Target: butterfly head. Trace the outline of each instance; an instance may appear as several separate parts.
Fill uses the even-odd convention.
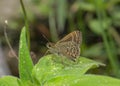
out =
[[[56,47],[55,48],[55,43],[48,42],[50,43],[46,43],[48,44],[46,45],[48,49],[49,52],[57,54],[55,53],[58,53],[58,51]]]
[[[47,48],[51,48],[56,44],[49,42],[46,44]]]

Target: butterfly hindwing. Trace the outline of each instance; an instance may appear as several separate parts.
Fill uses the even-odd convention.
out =
[[[57,49],[59,54],[67,57],[71,59],[74,59],[80,55],[80,49],[78,45],[74,42],[69,41],[67,42],[56,44],[57,47],[58,45]]]

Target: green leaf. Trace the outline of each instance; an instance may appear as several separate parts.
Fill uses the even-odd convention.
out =
[[[57,13],[57,22],[59,31],[62,32],[64,28],[66,18],[67,10],[67,5],[68,5],[66,0],[57,0],[57,11],[56,9]]]
[[[7,76],[0,78],[0,86],[19,86],[18,81],[20,80],[18,78],[10,76]]]
[[[48,81],[43,85],[46,86],[120,86],[120,80],[118,79],[113,78],[105,76],[95,75],[91,75],[88,74],[80,76],[75,75],[77,76],[73,75],[75,76],[68,75],[70,76],[59,76],[52,79]]]
[[[113,24],[117,26],[120,26],[120,10],[118,9],[113,9],[112,13],[111,11],[112,20]]]
[[[95,11],[95,7],[93,3],[89,2],[81,1],[76,0],[78,1],[75,1],[71,8],[73,12],[79,10],[80,9],[86,11],[93,11],[91,12]]]
[[[33,68],[33,64],[31,59],[28,47],[27,43],[26,39],[27,41],[26,36],[26,29],[24,26],[21,32],[20,40],[19,53],[19,69],[20,79],[23,81],[27,81],[32,79],[31,76],[31,72]]]
[[[54,77],[59,76],[73,75],[73,76],[75,75],[80,76],[86,73],[90,68],[94,68],[100,66],[98,65],[103,65],[100,63],[96,62],[92,60],[86,59],[88,58],[80,57],[80,58],[76,64],[76,62],[72,62],[68,64],[63,64],[63,62],[58,62],[53,59],[54,57],[54,55],[49,55],[47,56],[46,56],[40,59],[40,60],[35,66],[33,69],[33,71],[32,76],[33,76],[35,81],[40,82],[40,84],[42,84],[47,81]],[[55,56],[55,59],[56,57],[58,61],[58,58],[62,58],[60,57]],[[67,60],[63,61],[66,62],[66,61]]]
[[[103,43],[98,43],[93,45],[89,47],[87,47],[84,51],[83,53],[82,51],[82,55],[88,57],[89,56],[94,57],[102,57],[100,56],[105,57],[106,57],[106,53],[105,52]],[[104,52],[104,53],[103,54],[103,52]],[[102,58],[100,58],[100,59],[101,59]]]
[[[103,20],[101,22],[99,20],[96,20],[94,19],[94,20],[89,21],[89,25],[92,31],[95,32],[96,34],[99,34],[99,35],[102,34],[104,30],[106,30],[109,29],[110,26],[111,26],[112,23],[111,21],[109,18],[108,19]],[[102,27],[104,27],[102,28]],[[102,23],[101,23],[102,22]]]
[[[79,8],[87,11],[95,11],[95,8],[93,3],[83,2],[79,2]],[[77,3],[78,3],[78,2],[77,1]]]

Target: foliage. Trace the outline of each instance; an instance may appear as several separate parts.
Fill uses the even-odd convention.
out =
[[[48,86],[59,86],[63,85],[78,86],[82,85],[83,86],[89,86],[90,84],[93,86],[103,86],[101,85],[110,86],[119,86],[120,82],[120,80],[118,79],[113,78],[106,76],[97,75],[91,74],[86,74],[86,73],[89,69],[99,67],[97,66],[103,65],[104,67],[104,64],[88,59],[84,57],[80,57],[77,62],[74,62],[66,58],[64,58],[64,61],[60,59],[62,58],[55,55],[48,55],[41,58],[38,63],[34,66],[33,65],[32,60],[31,60],[27,44],[26,37],[26,31],[25,27],[24,27],[21,32],[20,40],[19,55],[19,68],[20,78],[18,78],[10,76],[6,76],[1,78],[0,81],[0,86],[43,86],[41,85]]]
[[[109,72],[110,70],[110,74],[116,77],[120,77],[120,63],[118,59],[120,47],[120,39],[119,41],[120,36],[118,30],[116,29],[120,27],[120,9],[119,11],[120,6],[119,5],[120,1],[118,0],[77,0],[69,2],[66,0],[32,0],[38,7],[41,16],[40,17],[44,18],[44,17],[48,19],[47,23],[48,21],[52,41],[54,41],[58,40],[58,34],[56,33],[62,33],[65,31],[69,32],[75,30],[77,30],[73,28],[78,28],[82,31],[83,37],[82,54],[77,61],[78,62],[73,62],[67,58],[61,59],[63,57],[54,55],[48,55],[41,58],[35,66],[34,66],[30,56],[30,35],[28,27],[28,21],[27,17],[23,3],[22,4],[22,8],[24,12],[25,22],[25,27],[22,29],[20,38],[19,57],[19,70],[20,78],[18,78],[11,76],[7,76],[0,78],[0,86],[41,86],[43,85],[48,86],[52,86],[54,85],[59,86],[63,85],[78,86],[90,86],[88,85],[95,86],[119,86],[120,84],[120,79],[114,78],[107,76],[100,75],[90,74],[87,73],[89,69],[96,68],[99,66],[104,66],[104,64],[85,58],[85,57],[93,57],[98,59],[99,56],[102,61],[103,59],[106,64],[109,59],[109,62],[106,67],[105,71],[101,70],[106,73],[104,74],[109,74],[108,70]],[[101,41],[95,42],[95,40],[99,40],[97,39],[102,39]],[[88,45],[87,42],[90,44],[90,42],[92,42],[92,46]],[[91,35],[98,38],[93,38],[89,36]],[[34,12],[32,12],[28,14],[32,14]]]
[[[120,48],[120,40],[119,42],[120,37],[119,33],[120,21],[120,4],[119,6],[120,1],[118,0],[79,0],[69,1],[71,2],[64,0],[45,0],[48,2],[44,2],[43,0],[40,1],[40,4],[37,4],[40,11],[41,15],[48,17],[49,21],[50,30],[51,36],[52,41],[56,41],[58,36],[57,36],[58,34],[56,33],[60,33],[64,31],[69,31],[77,30],[74,28],[79,28],[79,30],[81,30],[83,34],[83,44],[82,55],[84,56],[88,56],[93,55],[90,57],[95,56],[92,58],[98,58],[96,59],[102,58],[99,60],[104,60],[105,63],[108,59],[109,61],[108,66],[107,66],[105,71],[102,72],[111,71],[112,71],[111,73],[107,72],[107,73],[116,77],[120,77],[120,66],[119,58],[118,58],[120,54],[119,52]],[[94,50],[89,52],[89,51],[87,50],[91,50],[90,48],[95,47],[99,49],[99,43],[101,43],[103,48],[99,51],[100,55],[99,57],[93,52]],[[90,47],[89,46],[90,43],[87,44],[87,42],[92,42],[92,46]],[[67,22],[67,25],[64,24]],[[46,6],[43,4],[47,4]],[[90,54],[85,54],[88,53]],[[52,13],[52,17],[51,15]],[[100,42],[99,40],[100,38]],[[96,41],[97,39],[97,43]]]

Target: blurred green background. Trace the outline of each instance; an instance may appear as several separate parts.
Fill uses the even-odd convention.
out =
[[[92,73],[106,75],[107,75],[120,78],[120,0],[23,0],[25,9],[26,9],[30,32],[31,54],[34,63],[36,63],[44,55],[47,49],[46,47],[46,43],[50,41],[52,42],[56,42],[61,38],[67,34],[75,30],[80,30],[82,33],[83,37],[83,41],[81,47],[81,56],[83,56],[103,63],[107,65],[104,67],[100,67],[99,69],[95,69],[88,72]],[[0,76],[5,75],[11,74],[17,76],[18,76],[18,62],[17,60],[8,46],[4,34],[4,30],[6,27],[6,32],[11,45],[14,50],[15,53],[18,54],[19,40],[20,33],[21,29],[25,24],[24,19],[24,17],[19,0],[14,0],[10,1],[6,0],[1,0],[0,3],[0,56],[0,60],[4,63],[0,66],[0,70],[4,71],[2,72],[1,72]],[[5,23],[6,19],[8,22],[7,26]],[[4,68],[3,65],[7,65]]]

